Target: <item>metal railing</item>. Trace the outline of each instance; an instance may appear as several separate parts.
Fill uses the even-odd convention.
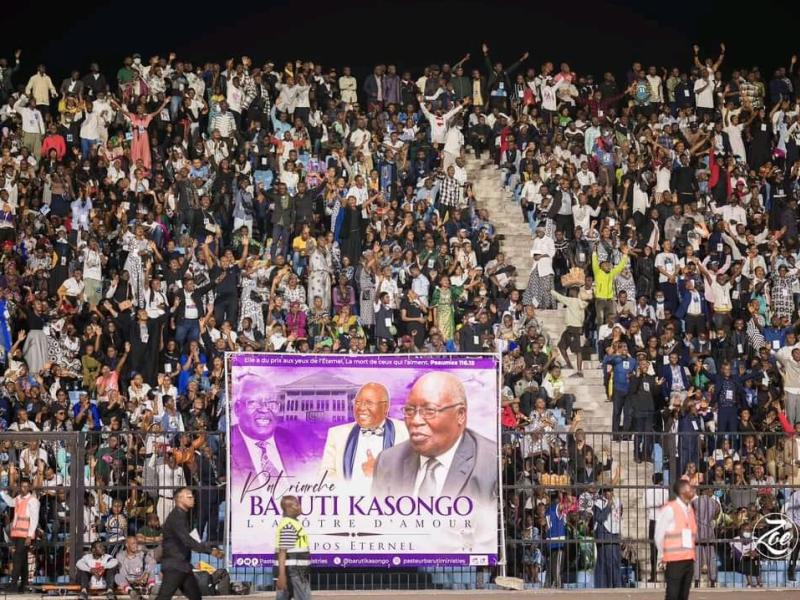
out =
[[[697,497],[694,504],[699,530],[695,581],[708,586],[733,587],[748,584],[778,587],[791,584],[800,543],[797,526],[787,525],[792,537],[785,542],[784,555],[777,559],[757,543],[774,527],[764,516],[785,513],[787,505],[800,504],[800,477],[796,476],[800,462],[800,449],[786,433],[731,433],[694,431],[690,419],[682,423],[680,431],[624,433],[569,431],[506,431],[503,444],[507,575],[523,578],[530,587],[652,587],[664,585],[653,538],[658,507],[671,497],[670,490],[676,478],[688,478],[696,485]],[[792,523],[792,508],[782,519]]]
[[[750,580],[774,587],[788,585],[800,545],[793,539],[795,551],[778,561],[740,552],[749,547],[742,535],[766,513],[784,513],[787,505],[800,504],[800,478],[795,475],[800,458],[794,439],[783,433],[731,434],[697,431],[631,433],[629,442],[607,432],[505,430],[502,449],[506,564],[495,567],[429,568],[381,571],[352,569],[314,570],[313,589],[488,589],[500,573],[524,579],[529,587],[661,586],[663,579],[654,553],[652,517],[658,505],[669,496],[667,486],[685,473],[698,484],[700,533],[702,563],[697,574],[704,585],[739,586]],[[95,539],[103,539],[112,552],[123,546],[125,534],[136,534],[146,546],[157,546],[159,523],[171,508],[172,491],[186,484],[195,490],[197,501],[190,519],[203,538],[227,546],[225,523],[225,435],[220,433],[65,432],[61,433],[0,433],[0,489],[13,491],[22,477],[30,479],[42,502],[37,537],[30,550],[30,583],[60,582],[74,577],[75,561]],[[232,573],[233,579],[250,582],[255,590],[272,587],[272,570],[238,566]],[[1,576],[9,575],[12,550],[7,539],[12,510],[0,503],[5,533],[0,548]],[[611,531],[597,529],[605,501],[621,507],[608,523]],[[767,525],[761,522],[752,533],[757,538]]]

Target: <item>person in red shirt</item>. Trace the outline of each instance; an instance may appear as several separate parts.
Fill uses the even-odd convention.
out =
[[[48,157],[51,150],[56,150],[56,160],[61,161],[66,153],[66,143],[64,138],[58,131],[57,126],[53,123],[51,123],[48,128],[48,132],[43,141],[41,149],[41,155],[44,157]]]

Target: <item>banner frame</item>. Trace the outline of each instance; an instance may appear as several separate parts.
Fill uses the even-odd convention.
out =
[[[384,356],[397,357],[468,357],[494,360],[497,367],[497,395],[496,400],[497,450],[498,488],[497,492],[498,502],[497,512],[498,524],[498,544],[496,565],[503,576],[506,572],[507,558],[505,545],[506,539],[504,521],[504,487],[502,477],[502,440],[501,433],[503,365],[501,352],[465,352],[425,353],[417,352],[415,353],[393,353]],[[226,449],[226,464],[228,479],[226,487],[225,534],[225,567],[230,570],[237,568],[233,563],[231,526],[232,522],[231,487],[230,475],[231,463],[230,445],[232,386],[231,375],[232,360],[239,356],[279,357],[292,356],[337,356],[331,353],[312,353],[260,352],[255,351],[243,352],[226,351],[224,355],[225,373],[225,407],[226,425],[225,429]],[[357,356],[379,357],[385,355],[366,353]],[[454,566],[445,568],[463,568]]]

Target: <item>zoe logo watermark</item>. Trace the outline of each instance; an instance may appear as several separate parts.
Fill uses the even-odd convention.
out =
[[[761,556],[770,560],[781,560],[789,557],[800,540],[800,528],[790,519],[786,515],[778,513],[771,513],[758,518],[753,529],[760,532],[755,539],[755,547]]]

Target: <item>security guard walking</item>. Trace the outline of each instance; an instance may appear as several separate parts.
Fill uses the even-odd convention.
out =
[[[283,517],[277,526],[275,546],[276,550],[277,574],[276,587],[277,593],[276,600],[307,600],[311,599],[310,574],[311,558],[309,548],[308,536],[303,527],[297,518],[301,513],[300,502],[296,496],[284,496],[281,501],[281,506]]]
[[[689,596],[694,569],[697,535],[697,525],[694,511],[690,503],[695,495],[694,487],[687,480],[677,480],[673,489],[676,495],[676,499],[666,503],[663,507],[656,523],[654,538],[661,561],[665,566],[666,600],[686,600]]]
[[[171,600],[179,588],[187,600],[201,600],[202,595],[190,561],[192,551],[200,553],[207,553],[216,558],[223,558],[223,552],[218,548],[197,540],[190,531],[189,512],[194,506],[195,500],[192,490],[187,487],[182,487],[174,491],[175,507],[167,517],[162,528],[162,582],[156,600]]]

